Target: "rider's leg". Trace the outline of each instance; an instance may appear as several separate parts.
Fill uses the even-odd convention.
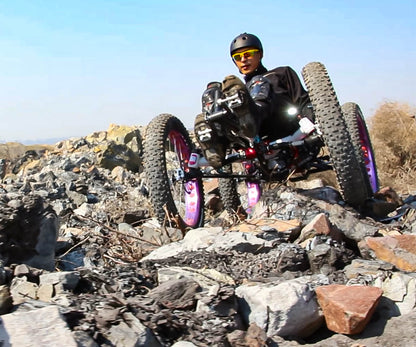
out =
[[[228,97],[238,93],[242,102],[241,104],[232,107],[233,112],[237,115],[239,123],[239,127],[243,135],[250,138],[254,138],[258,132],[258,128],[254,114],[254,103],[246,86],[239,78],[233,75],[225,77],[225,78],[222,84],[222,90],[225,96]]]
[[[196,138],[203,152],[205,157],[211,166],[215,168],[219,168],[223,165],[223,161],[225,157],[225,139],[218,134],[218,130],[215,125],[210,123],[205,120],[205,115],[206,114],[202,113],[196,116],[194,130]]]
[[[221,83],[217,82],[212,82],[207,85],[207,89],[203,92],[202,99],[202,110],[203,112],[196,117],[194,129],[197,140],[204,153],[205,158],[206,158],[212,167],[217,168],[222,166],[225,156],[226,144],[226,140],[221,130],[221,124],[215,122],[207,121],[205,115],[211,115],[218,111],[215,101],[222,97]]]

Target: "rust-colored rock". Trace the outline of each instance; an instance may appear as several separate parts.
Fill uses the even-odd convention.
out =
[[[299,237],[295,242],[300,244],[306,240],[312,238],[316,235],[327,235],[338,242],[342,242],[342,234],[335,228],[333,228],[327,216],[323,213],[319,213],[303,228]]]
[[[416,271],[416,235],[394,235],[396,236],[374,237],[370,237],[366,238],[366,243],[375,253],[378,259],[391,263],[398,268],[405,271]]]
[[[264,330],[259,327],[254,323],[251,323],[248,328],[247,331],[237,330],[227,335],[227,339],[229,343],[233,346],[244,347],[261,347],[267,345],[267,336]]]
[[[291,234],[294,230],[298,230],[301,224],[300,221],[296,219],[292,220],[282,220],[262,218],[257,218],[255,219],[250,219],[249,221],[241,223],[237,226],[239,231],[244,232],[254,232],[252,233],[260,232],[266,227],[270,229],[274,229],[280,232]]]
[[[315,230],[317,234],[321,234],[328,235],[331,233],[332,228],[329,221],[327,217],[324,213],[320,213],[313,218],[311,222],[306,225],[304,229],[309,230],[315,229],[313,230]]]
[[[382,290],[376,287],[362,286],[328,285],[316,288],[318,302],[322,309],[328,329],[335,332],[345,334],[356,334],[362,332],[369,321],[375,309],[382,294]]]

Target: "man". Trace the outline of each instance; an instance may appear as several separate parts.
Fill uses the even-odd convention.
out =
[[[208,122],[205,116],[214,113],[213,106],[214,95],[221,97],[229,97],[236,93],[242,96],[243,104],[233,108],[233,112],[237,117],[236,126],[238,134],[252,141],[257,135],[261,138],[267,137],[274,140],[290,135],[298,129],[299,125],[297,119],[288,115],[287,110],[295,105],[302,113],[310,113],[307,107],[310,101],[295,71],[289,67],[279,67],[269,71],[262,65],[263,51],[262,44],[258,37],[252,34],[242,33],[232,40],[230,47],[230,54],[240,73],[244,75],[245,84],[237,77],[232,75],[225,78],[222,84],[215,82],[208,84],[207,88],[202,97],[203,113],[197,116],[195,122],[195,131],[197,139],[209,163],[215,168],[221,168],[229,141],[222,131],[221,120]]]

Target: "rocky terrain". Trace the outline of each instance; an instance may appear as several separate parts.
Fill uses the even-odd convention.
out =
[[[3,346],[350,346],[409,346],[414,344],[416,315],[416,196],[400,196],[386,187],[360,212],[344,204],[336,190],[319,179],[300,182],[296,185],[268,187],[249,220],[234,224],[222,210],[215,181],[206,182],[207,219],[205,227],[192,230],[181,230],[160,224],[153,218],[148,200],[141,155],[143,128],[111,125],[109,130],[59,142],[54,146],[32,149],[15,158],[3,158],[0,168],[1,181],[0,188],[0,340]]]

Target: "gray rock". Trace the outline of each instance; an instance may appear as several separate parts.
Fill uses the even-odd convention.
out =
[[[142,325],[140,321],[130,313],[125,313],[123,317],[125,321],[120,322],[118,325],[113,325],[110,329],[108,334],[106,337],[116,346],[124,347],[137,346],[159,347],[162,346],[156,339],[153,334],[149,329]]]
[[[236,294],[240,299],[242,310],[242,314],[247,324],[251,323],[255,323],[261,328],[265,330],[268,336],[299,336],[304,337],[310,335],[318,329],[323,323],[323,317],[321,313],[313,290],[308,284],[314,280],[309,276],[282,282],[262,284],[256,283],[250,283],[240,286],[236,290]]]
[[[77,347],[77,344],[66,323],[62,318],[56,306],[47,306],[47,307],[27,312],[18,312],[4,315],[1,317],[2,323],[0,326],[0,340],[4,342],[3,346],[53,346],[58,344],[63,347]]]
[[[179,279],[174,279],[167,282],[164,282],[149,292],[148,296],[152,298],[165,307],[175,309],[189,309],[196,306],[196,293],[200,291],[199,283],[190,278],[181,278]]]
[[[39,287],[37,291],[37,296],[39,300],[46,302],[51,302],[55,294],[54,287],[52,284],[45,284],[43,285],[39,285]]]
[[[55,249],[59,226],[59,221],[57,215],[49,205],[38,195],[26,195],[21,198],[21,204],[10,206],[4,205],[3,201],[0,201],[0,205],[2,212],[0,215],[0,236],[2,240],[0,244],[0,255],[5,263],[25,263],[31,266],[48,270],[53,270],[55,266]]]
[[[62,271],[60,272],[56,272],[44,274],[40,275],[39,280],[39,284],[42,285],[51,284],[55,286],[59,285],[64,290],[74,290],[80,280],[80,276],[79,272],[73,271]]]
[[[236,232],[224,232],[223,228],[219,227],[214,228],[199,228],[188,231],[183,240],[176,243],[172,243],[158,248],[142,259],[142,261],[161,259],[165,259],[169,257],[175,256],[181,253],[205,249],[208,251],[231,251],[233,250],[241,252],[255,252],[261,249],[271,249],[273,244],[273,243],[260,238],[250,233]]]
[[[329,211],[329,218],[330,222],[338,228],[345,235],[349,238],[358,242],[362,240],[368,236],[373,236],[376,234],[380,227],[376,226],[374,222],[364,220],[358,217],[358,213],[349,211],[338,205],[332,205]]]
[[[413,311],[416,307],[416,275],[412,273],[413,274],[408,275],[403,273],[398,273],[396,272],[382,282],[381,287],[383,291],[383,296],[393,301],[401,315],[407,314]]]
[[[344,268],[346,277],[351,280],[359,279],[365,277],[369,284],[374,284],[375,279],[382,277],[383,279],[387,277],[392,270],[393,272],[393,265],[382,261],[376,260],[357,259],[353,259],[349,265]]]
[[[198,284],[201,288],[202,292],[206,292],[209,295],[215,295],[219,289],[222,284],[234,285],[235,283],[233,279],[229,276],[212,269],[195,269],[188,267],[169,267],[167,268],[162,268],[158,270],[158,283],[161,284],[174,280],[186,278],[191,279]]]
[[[13,300],[11,296],[9,287],[5,285],[1,285],[0,288],[0,315],[4,314],[9,313],[13,305]]]
[[[171,346],[174,347],[196,347],[196,345],[191,342],[187,341],[179,341],[175,343]]]
[[[38,299],[37,293],[38,289],[38,285],[34,283],[30,282],[29,283],[25,277],[18,278],[16,276],[12,281],[10,288],[10,292],[13,298],[13,302],[15,305],[24,302],[28,299]]]
[[[35,249],[37,253],[36,255],[26,261],[27,264],[34,267],[51,271],[55,269],[55,252],[57,237],[58,237],[59,223],[57,216],[54,212],[50,212],[45,214],[41,221],[40,225],[39,234],[36,245]]]
[[[78,347],[96,347],[100,346],[88,335],[88,333],[81,331],[73,331],[72,334],[73,335]]]

